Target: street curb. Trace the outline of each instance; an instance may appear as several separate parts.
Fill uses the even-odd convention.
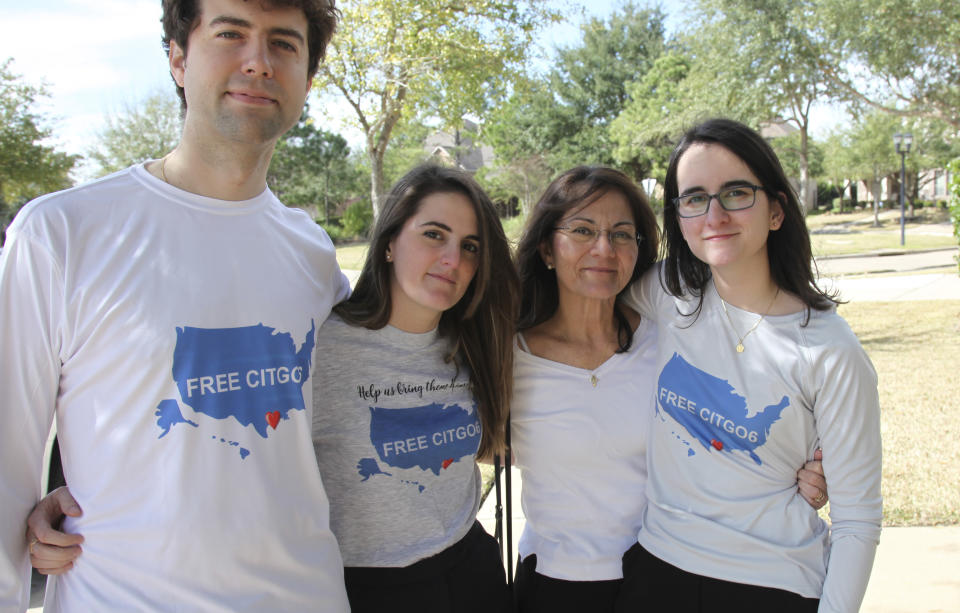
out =
[[[845,259],[868,257],[878,257],[902,255],[907,255],[938,252],[946,252],[951,251],[956,252],[960,251],[960,247],[942,247],[940,248],[934,248],[911,250],[881,250],[848,254],[825,255],[821,256],[814,256],[813,260],[822,260]]]

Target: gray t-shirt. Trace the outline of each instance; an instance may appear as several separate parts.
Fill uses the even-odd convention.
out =
[[[480,475],[474,459],[482,434],[476,404],[470,391],[468,368],[443,361],[450,344],[435,332],[411,334],[389,326],[377,331],[351,326],[332,314],[319,330],[314,385],[313,442],[323,482],[330,500],[331,527],[338,540],[345,566],[403,567],[437,553],[460,540],[474,523],[479,502]]]

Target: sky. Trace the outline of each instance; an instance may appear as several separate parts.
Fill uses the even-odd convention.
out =
[[[107,116],[135,106],[151,94],[160,91],[173,91],[165,55],[161,49],[160,0],[0,0],[0,62],[13,57],[12,71],[34,85],[44,85],[50,94],[36,110],[47,116],[55,134],[52,144],[70,153],[83,153],[96,138]],[[541,45],[546,51],[578,41],[579,6],[587,16],[605,17],[621,5],[621,0],[568,0],[563,11],[573,16],[570,23],[554,26],[540,37]],[[669,14],[668,29],[678,27],[681,17],[672,7],[678,3],[664,3]],[[342,125],[321,123],[325,128],[342,133],[352,143],[360,143],[359,134],[349,135]]]

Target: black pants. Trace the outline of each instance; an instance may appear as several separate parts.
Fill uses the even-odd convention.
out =
[[[444,551],[406,567],[345,567],[345,582],[352,613],[501,613],[511,610],[499,544],[476,522],[465,537]]]
[[[552,578],[536,572],[536,555],[530,555],[518,563],[514,587],[514,593],[517,613],[612,613],[622,580],[592,581],[571,581]]]
[[[625,553],[623,560],[624,581],[615,608],[616,613],[660,612],[681,613],[720,613],[728,611],[739,613],[817,613],[819,599],[805,598],[793,592],[772,588],[725,581],[686,572],[661,560],[636,544]]]

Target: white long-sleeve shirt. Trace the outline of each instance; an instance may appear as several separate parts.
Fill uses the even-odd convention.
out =
[[[712,282],[707,286],[702,310],[696,319],[680,314],[693,312],[696,302],[668,296],[661,288],[655,270],[632,287],[627,303],[657,320],[660,336],[656,389],[656,408],[648,454],[651,469],[647,490],[648,503],[638,541],[654,555],[689,572],[735,582],[773,587],[820,599],[820,612],[857,612],[867,585],[881,527],[881,447],[876,372],[847,323],[833,311],[812,311],[807,325],[803,325],[804,313],[766,317],[744,341],[744,353],[736,353],[738,338],[725,315]],[[830,529],[796,491],[796,470],[822,446],[824,471],[830,488]],[[759,316],[727,305],[731,321],[742,335]]]
[[[340,555],[328,521],[328,503],[311,446],[312,396],[310,380],[316,333],[332,306],[349,292],[328,237],[303,212],[283,207],[268,190],[248,201],[226,202],[194,195],[170,186],[136,166],[93,183],[38,199],[22,210],[11,227],[0,263],[0,532],[0,612],[9,613],[26,609],[30,573],[24,534],[26,516],[40,496],[41,450],[55,416],[66,478],[84,516],[66,521],[65,530],[84,534],[83,552],[71,571],[55,580],[55,596],[45,602],[45,611],[348,611]]]

